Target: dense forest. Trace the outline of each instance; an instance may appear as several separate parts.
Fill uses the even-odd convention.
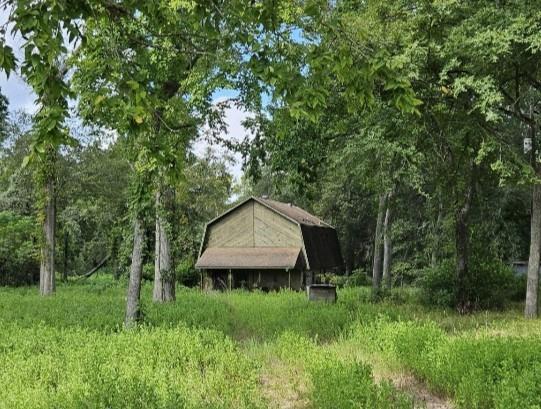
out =
[[[475,309],[500,307],[504,301],[526,299],[525,316],[536,317],[541,237],[541,192],[538,142],[541,47],[539,8],[529,1],[470,2],[428,1],[251,2],[158,1],[142,5],[132,1],[3,1],[6,18],[1,34],[0,61],[6,75],[19,75],[35,92],[36,113],[9,110],[7,97],[0,98],[1,141],[0,206],[0,284],[15,285],[39,283],[42,296],[55,293],[55,281],[81,277],[103,263],[116,278],[129,277],[127,323],[137,320],[141,279],[154,280],[155,301],[175,299],[175,283],[193,286],[200,282],[194,267],[203,225],[242,197],[266,195],[302,206],[333,224],[338,230],[345,263],[341,278],[321,277],[336,282],[372,282],[376,298],[392,287],[414,284],[425,289],[426,300],[467,312]],[[244,124],[249,131],[244,141],[224,137],[224,111],[234,105],[250,113]],[[222,146],[242,155],[244,174],[238,181],[229,172],[228,161],[211,146]],[[509,267],[513,261],[529,261],[527,283],[513,276]],[[205,155],[195,155],[193,145],[202,138],[209,147]],[[216,103],[216,95],[228,89],[236,96]],[[10,35],[20,39],[19,49],[6,42]]]

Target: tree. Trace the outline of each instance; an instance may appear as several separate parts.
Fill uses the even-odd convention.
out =
[[[132,204],[134,224],[134,242],[126,319],[126,325],[132,325],[139,319],[139,301],[142,261],[142,249],[145,219],[149,204],[153,182],[160,180],[154,193],[158,213],[166,210],[162,200],[183,166],[187,144],[196,134],[197,125],[205,122],[220,123],[221,113],[212,103],[212,94],[218,88],[231,85],[240,75],[241,69],[246,63],[242,57],[273,22],[274,6],[262,2],[258,10],[246,9],[241,2],[232,1],[220,7],[202,2],[191,5],[180,3],[172,7],[166,2],[149,4],[134,10],[125,10],[113,21],[102,19],[88,20],[85,28],[88,35],[88,41],[78,54],[74,62],[79,69],[74,79],[81,94],[81,112],[88,120],[98,120],[102,125],[112,127],[128,139],[131,152],[131,162],[135,170]],[[165,244],[171,242],[163,213],[156,218],[157,245],[156,276],[156,299],[172,298],[172,293],[163,296],[163,289],[174,287],[163,282],[173,280],[169,260],[170,252]],[[257,98],[249,90],[250,81],[244,76],[239,87],[246,99]]]
[[[485,117],[484,132],[491,138],[483,143],[482,156],[498,151],[506,153],[493,161],[492,167],[501,177],[503,181],[522,180],[532,182],[532,206],[528,288],[526,294],[525,317],[537,317],[539,255],[541,244],[541,212],[539,179],[541,175],[537,154],[538,138],[536,132],[538,125],[538,115],[534,109],[539,103],[541,89],[539,82],[541,60],[538,9],[521,1],[495,2],[484,1],[479,3],[458,4],[442,12],[454,25],[448,32],[448,40],[442,50],[447,62],[440,73],[450,94],[467,98],[471,110],[481,113]],[[515,148],[522,145],[522,139],[529,139],[533,148],[529,152],[530,171],[524,167],[528,161],[523,161]],[[518,126],[508,126],[515,121]],[[514,143],[515,149],[509,148]],[[513,130],[519,134],[511,134]]]
[[[489,56],[475,54],[481,46],[467,47],[462,46],[484,29],[461,31],[472,23],[467,17],[473,14],[480,18],[484,13],[482,5],[416,3],[378,2],[338,2],[333,27],[342,27],[339,22],[348,21],[352,24],[337,36],[331,31],[322,30],[321,48],[340,49],[341,43],[367,44],[367,50],[381,49],[387,65],[399,71],[402,85],[409,83],[424,104],[409,103],[414,109],[403,109],[392,94],[394,81],[390,80],[371,96],[370,104],[352,106],[355,97],[345,85],[339,73],[333,72],[324,79],[309,76],[302,86],[312,81],[313,87],[324,87],[324,112],[306,116],[308,121],[299,120],[291,106],[278,106],[270,112],[270,120],[260,114],[260,130],[248,152],[266,164],[263,169],[279,186],[270,187],[279,194],[290,189],[297,194],[296,199],[307,202],[307,208],[315,207],[326,187],[324,182],[326,178],[339,186],[337,175],[346,174],[348,183],[360,177],[373,202],[370,222],[365,218],[362,223],[376,223],[376,197],[383,198],[396,186],[398,194],[411,200],[418,215],[403,211],[400,216],[418,224],[407,228],[417,232],[408,251],[416,253],[414,266],[426,267],[426,250],[435,247],[432,233],[423,219],[431,219],[441,233],[443,223],[452,243],[442,240],[437,244],[441,256],[454,258],[455,273],[451,288],[454,305],[463,313],[475,308],[477,294],[470,290],[481,260],[490,249],[472,248],[472,236],[489,227],[490,223],[483,221],[483,228],[471,230],[472,223],[480,223],[481,201],[497,187],[496,173],[509,181],[527,175],[516,149],[507,149],[506,138],[517,127],[507,123],[502,127],[495,119],[501,120],[499,98],[492,87],[481,79],[468,77],[470,71],[454,70],[458,60],[477,67],[471,70],[485,69],[483,63]],[[374,283],[379,290],[381,253],[376,244],[373,255]],[[379,213],[380,225],[384,223],[387,207],[383,204]],[[381,243],[381,233],[372,232],[372,242]],[[353,53],[353,59],[367,56],[366,48],[361,54]],[[345,194],[334,187],[335,198]],[[477,41],[493,37],[485,32]],[[358,67],[348,70],[353,79]],[[405,245],[399,245],[397,251],[404,251]],[[358,213],[349,220],[359,220]],[[497,20],[495,11],[489,17]],[[403,115],[414,111],[418,115]],[[389,248],[387,261],[391,260]]]
[[[390,191],[387,196],[387,205],[384,222],[383,231],[383,237],[384,243],[382,275],[383,281],[387,289],[391,289],[392,283],[392,250],[393,252],[392,243],[392,200],[394,192]]]
[[[0,145],[3,144],[7,136],[8,130],[8,101],[6,97],[2,93],[0,87]]]
[[[55,245],[56,211],[55,205],[56,189],[56,161],[59,147],[73,143],[65,127],[65,119],[68,114],[68,98],[70,93],[66,78],[64,59],[67,54],[64,33],[68,36],[70,42],[79,37],[79,23],[92,9],[87,2],[56,1],[52,2],[36,2],[29,0],[10,0],[4,4],[9,7],[9,23],[13,26],[12,33],[21,35],[23,39],[22,49],[23,59],[20,65],[21,73],[36,95],[36,104],[38,108],[34,121],[32,150],[25,163],[32,161],[36,164],[36,179],[41,188],[39,209],[39,218],[42,229],[41,239],[40,294],[51,295],[55,290]],[[12,49],[5,44],[5,29],[0,37],[0,64],[8,76],[16,67],[16,60]]]

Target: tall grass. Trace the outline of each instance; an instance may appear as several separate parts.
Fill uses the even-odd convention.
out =
[[[28,329],[4,322],[0,322],[3,329],[0,339],[0,406],[4,408],[229,408],[258,408],[264,406],[258,391],[258,364],[243,357],[231,339],[216,331],[181,328],[147,328],[110,334],[78,328],[58,329],[39,324]]]
[[[418,302],[415,289],[403,289],[379,303],[372,303],[369,289],[341,289],[337,304],[308,303],[304,293],[285,291],[279,293],[241,292],[204,294],[196,290],[179,289],[176,302],[169,304],[152,304],[150,284],[144,284],[142,295],[144,322],[138,330],[126,331],[122,325],[125,303],[126,283],[98,277],[84,282],[60,285],[55,296],[44,298],[39,296],[36,288],[0,289],[0,408],[76,408],[80,407],[181,408],[245,408],[278,407],[288,404],[290,388],[279,386],[286,380],[300,386],[293,391],[310,408],[403,408],[412,406],[412,399],[385,382],[375,383],[367,358],[377,355],[378,361],[392,363],[408,370],[437,393],[446,395],[462,408],[541,408],[541,323],[520,320],[520,310],[480,313],[463,317],[444,309],[429,309]]]
[[[330,342],[348,329],[359,313],[359,294],[345,292],[337,304],[322,304],[307,302],[305,294],[286,291],[272,294],[239,292],[203,294],[195,290],[181,289],[177,295],[177,302],[163,305],[150,303],[151,288],[147,283],[143,288],[144,325],[137,330],[127,331],[122,326],[125,297],[125,283],[99,279],[83,283],[60,285],[56,295],[46,298],[39,297],[35,288],[11,289],[0,287],[0,384],[9,386],[0,389],[0,408],[96,408],[255,408],[276,406],[275,397],[264,394],[262,378],[267,371],[259,354],[246,354],[245,345],[267,343],[280,359],[286,359],[284,345],[291,341],[291,352],[305,358],[295,361],[296,368],[306,365],[307,370],[299,381],[314,385],[307,397],[314,408],[346,407],[392,407],[387,404],[396,400],[394,391],[374,385],[368,365],[359,362],[348,363],[329,353],[321,354],[318,349],[321,342]]]
[[[405,394],[396,391],[389,383],[375,384],[372,375],[372,370],[367,364],[360,361],[349,360],[332,349],[322,346],[307,338],[291,332],[285,332],[277,340],[275,347],[277,356],[306,372],[310,386],[309,390],[311,401],[315,407],[323,409],[348,408],[400,409],[413,407],[413,400]]]
[[[445,332],[434,322],[391,322],[387,320],[381,320],[366,326],[359,326],[352,332],[352,338],[358,341],[360,345],[384,356],[390,361],[397,361],[410,370],[420,379],[425,381],[433,390],[452,397],[459,408],[541,408],[541,343],[537,336],[492,335],[488,332],[482,331],[476,333],[472,331],[450,335]]]

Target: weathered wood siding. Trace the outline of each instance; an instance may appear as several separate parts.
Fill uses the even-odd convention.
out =
[[[254,240],[253,227],[254,223],[253,212],[254,202],[250,201],[226,215],[226,216],[209,227],[207,242],[206,247],[254,247]]]
[[[302,247],[302,236],[301,231],[298,225],[264,206],[254,201],[249,201],[244,205],[236,209],[210,226],[207,233],[206,248],[211,247]]]
[[[302,238],[300,229],[298,225],[255,201],[254,206],[254,239],[255,247],[302,247]]]

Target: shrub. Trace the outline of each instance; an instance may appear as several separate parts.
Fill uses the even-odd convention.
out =
[[[516,296],[517,280],[509,267],[497,260],[472,259],[469,268],[469,275],[466,279],[467,297],[475,309],[501,309]],[[455,263],[450,260],[446,260],[437,267],[425,269],[423,273],[417,282],[421,289],[421,299],[425,304],[443,307],[451,307],[455,305],[455,294],[454,290],[456,286],[455,278],[456,274]]]
[[[541,397],[538,392],[541,387],[541,345],[536,338],[528,339],[522,338],[475,336],[464,334],[457,336],[448,336],[433,323],[403,322],[390,322],[386,320],[380,320],[369,325],[359,326],[354,330],[352,338],[361,344],[384,355],[387,359],[397,362],[411,370],[416,377],[425,381],[434,390],[452,397],[459,408],[509,408],[540,407]]]
[[[192,330],[180,327],[174,328],[145,328],[106,335],[102,333],[75,328],[60,330],[40,325],[25,329],[2,321],[3,330],[0,336],[0,382],[11,387],[0,390],[0,407],[11,408],[191,408],[259,408],[263,406],[258,390],[258,366],[238,352],[232,340],[215,331],[207,330]]]
[[[34,218],[26,216],[21,216],[9,211],[4,211],[0,213],[0,286],[5,285],[15,286],[22,285],[27,285],[35,283],[39,280],[39,268],[37,248],[37,241],[35,235],[35,222]]]
[[[142,276],[143,280],[152,281],[154,280],[155,268],[154,264],[152,263],[145,263],[143,266]]]
[[[527,274],[522,275],[514,275],[511,286],[510,291],[510,299],[515,302],[524,301],[526,292],[527,282]]]
[[[365,271],[361,269],[357,269],[348,275],[340,275],[332,273],[328,273],[321,276],[321,282],[335,285],[340,288],[345,288],[365,286],[371,285]]]
[[[422,271],[417,281],[417,285],[421,288],[420,298],[422,302],[428,305],[432,305],[442,307],[452,307],[454,300],[453,290],[454,286],[455,266],[450,260],[447,260],[435,268],[427,268]]]
[[[195,268],[195,261],[192,256],[188,256],[181,259],[179,263],[177,263],[176,268],[176,276],[179,283],[185,286],[190,287],[194,287],[199,286],[200,282],[200,273]]]
[[[375,384],[371,369],[367,364],[360,361],[351,361],[340,355],[334,350],[320,346],[305,337],[290,332],[286,332],[278,338],[276,345],[277,354],[280,358],[301,367],[306,373],[311,383],[310,397],[313,407],[321,409],[349,408],[384,409],[412,408],[413,404],[407,396],[397,391],[389,383]]]

